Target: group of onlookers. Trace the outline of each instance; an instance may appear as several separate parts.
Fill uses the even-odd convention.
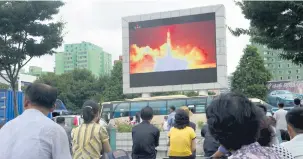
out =
[[[287,112],[282,108],[284,107],[283,103],[279,103],[279,110],[274,114],[273,118],[265,116],[267,111],[265,106],[261,104],[255,105],[245,97],[242,95],[231,93],[221,95],[217,98],[208,106],[206,114],[207,116],[207,123],[201,133],[205,138],[204,149],[206,157],[221,158],[244,159],[289,159],[293,158],[298,159],[303,158],[303,139],[302,135],[303,131],[303,108],[299,106],[294,108]],[[280,132],[287,131],[290,137],[290,141],[282,142]]]
[[[303,159],[303,107],[295,100],[296,107],[287,112],[283,108],[283,103],[279,103],[279,110],[271,117],[266,116],[267,108],[261,104],[255,105],[247,98],[241,95],[233,93],[228,93],[221,95],[213,100],[206,110],[207,124],[205,124],[201,131],[201,135],[205,138],[203,147],[206,157],[219,158],[244,159]],[[43,84],[35,83],[28,86],[25,92],[24,105],[25,111],[18,117],[4,125],[0,132],[0,159],[89,159],[99,159],[102,155],[111,153],[108,132],[104,127],[99,124],[100,116],[100,111],[99,106],[96,102],[88,100],[84,103],[82,112],[84,123],[73,129],[65,126],[64,118],[58,117],[56,123],[49,119],[46,115],[54,109],[54,105],[57,98],[57,90],[49,85]],[[178,109],[171,107],[169,116],[165,117],[165,122],[162,126],[168,131],[168,156],[172,159],[194,159],[196,151],[196,125],[190,121],[191,111],[185,106]],[[153,109],[148,106],[143,108],[139,114],[138,121],[132,129],[132,138],[133,142],[132,151],[132,159],[156,159],[157,153],[156,147],[159,146],[160,130],[150,123],[153,118]],[[285,131],[288,135],[290,141],[282,142],[283,138],[281,133]]]
[[[135,125],[141,123],[141,119],[140,114],[138,111],[134,117],[132,116],[129,117],[129,119],[128,123],[131,125]]]
[[[196,125],[189,120],[190,115],[192,114],[188,107],[184,106],[177,110],[172,106],[170,109],[170,115],[164,119],[167,119],[167,124],[162,124],[167,126],[169,142],[168,143],[169,149],[168,154],[170,159],[194,159],[195,157],[196,143],[195,139],[196,135],[195,131]],[[141,117],[143,121],[139,124],[133,127],[132,132],[132,138],[133,142],[132,151],[132,159],[156,159],[157,152],[156,147],[159,146],[160,130],[150,123],[153,117],[153,112],[152,108],[147,106],[141,110]]]
[[[65,126],[65,120],[62,116],[57,118],[57,123],[47,117],[47,114],[53,111],[57,97],[57,90],[49,85],[39,83],[35,83],[28,86],[25,92],[24,105],[25,111],[17,117],[4,125],[0,131],[0,159],[72,159],[100,159],[101,155],[111,152],[111,148],[109,142],[109,137],[106,129],[99,124],[100,116],[100,112],[99,105],[93,101],[86,101],[83,105],[83,110],[82,115],[85,122],[72,130],[71,128]]]

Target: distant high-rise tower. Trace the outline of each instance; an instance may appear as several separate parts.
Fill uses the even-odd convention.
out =
[[[269,70],[272,75],[272,81],[287,81],[302,80],[303,78],[303,72],[302,65],[297,65],[288,60],[281,59],[278,54],[283,52],[280,50],[274,50],[270,49],[265,46],[260,45],[256,44],[252,44],[259,49],[258,50],[258,51],[263,58],[264,60],[265,67]]]
[[[90,70],[93,74],[97,76],[110,74],[110,72],[112,68],[112,59],[111,54],[110,54],[106,52],[100,47],[91,43],[85,42],[80,42],[82,43],[70,44],[65,44],[64,47],[64,52],[57,53],[56,56],[55,72],[56,74],[60,74],[73,70],[77,68],[82,69],[86,69]]]

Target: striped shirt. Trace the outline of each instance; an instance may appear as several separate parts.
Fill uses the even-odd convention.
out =
[[[95,123],[92,123],[88,124],[82,124],[78,127],[72,130],[72,141],[73,159],[83,159],[81,158],[90,159],[100,159],[101,156],[102,146],[105,141],[109,140],[108,134],[106,129],[99,124]]]

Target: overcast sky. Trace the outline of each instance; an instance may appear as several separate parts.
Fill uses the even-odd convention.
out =
[[[249,21],[245,19],[239,7],[234,4],[233,0],[155,0],[139,0],[135,1],[123,0],[68,0],[65,5],[60,9],[60,13],[54,18],[58,19],[62,19],[66,22],[65,31],[64,44],[73,43],[78,43],[82,41],[85,41],[93,43],[101,47],[106,51],[112,54],[112,60],[118,59],[118,56],[122,54],[122,39],[121,18],[125,16],[143,14],[157,12],[174,10],[219,4],[224,4],[226,11],[226,21],[227,25],[233,28],[236,27],[249,28]],[[233,73],[243,52],[243,48],[249,43],[249,36],[234,37],[227,30],[227,48],[228,74]],[[33,59],[27,66],[26,69],[30,66],[38,66],[42,67],[44,71],[53,71],[55,64],[55,57],[48,55],[42,57]],[[63,51],[63,47],[56,49],[59,51]]]

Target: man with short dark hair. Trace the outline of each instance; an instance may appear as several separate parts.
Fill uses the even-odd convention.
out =
[[[133,142],[132,151],[132,158],[135,159],[156,159],[157,152],[155,148],[159,145],[159,141],[160,133],[159,129],[154,126],[150,123],[153,117],[153,110],[151,107],[147,106],[141,110],[141,118],[143,121],[139,124],[132,128],[132,138]]]
[[[276,126],[277,130],[287,130],[286,116],[287,112],[288,111],[284,110],[284,103],[279,103],[278,106],[279,110],[276,111],[273,117],[275,118],[277,122],[276,121]]]
[[[294,105],[295,109],[297,107],[302,107],[301,102],[302,101],[298,98],[295,98],[294,101],[295,107]]]
[[[0,159],[71,159],[71,155],[69,149],[68,138],[65,131],[61,126],[57,124],[47,117],[48,113],[52,112],[54,109],[55,102],[57,98],[57,89],[45,84],[35,83],[28,86],[25,92],[24,102],[24,106],[25,110],[22,114],[4,125],[0,132]]]
[[[175,117],[175,113],[176,115],[175,108],[176,110],[175,106],[170,106],[170,110],[169,108],[170,114],[168,116],[168,130],[171,130],[169,129],[173,127],[175,122],[174,123]]]
[[[63,127],[67,134],[69,142],[70,148],[71,151],[71,139],[72,141],[71,136],[72,128],[67,126],[66,127],[65,118],[60,116],[58,117],[57,117],[56,121],[59,125]]]
[[[297,159],[303,159],[303,121],[303,108],[301,107],[297,108],[295,108],[290,110],[287,114],[286,116],[288,132],[290,136],[291,140],[287,142],[280,144],[283,146],[290,152],[291,152],[293,156]]]

